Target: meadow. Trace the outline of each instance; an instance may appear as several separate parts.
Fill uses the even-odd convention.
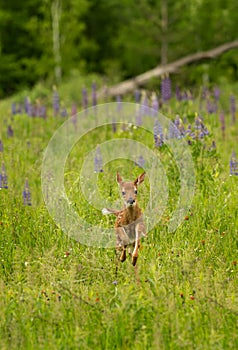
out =
[[[157,225],[142,242],[138,263],[139,282],[128,258],[115,272],[115,250],[87,246],[69,237],[55,224],[44,203],[41,187],[41,169],[44,152],[51,137],[70,115],[76,112],[76,107],[69,105],[70,97],[59,90],[59,97],[63,96],[68,113],[61,113],[55,105],[51,106],[52,92],[35,90],[32,94],[35,106],[43,104],[47,107],[47,114],[29,116],[25,109],[17,110],[18,103],[24,103],[24,94],[18,95],[15,99],[0,101],[0,138],[2,146],[0,150],[1,171],[3,182],[0,195],[0,349],[58,349],[142,349],[175,349],[218,350],[238,348],[238,281],[237,277],[238,261],[238,196],[237,192],[238,176],[230,173],[230,160],[233,152],[238,153],[237,142],[237,110],[230,107],[230,96],[238,89],[233,87],[220,90],[219,97],[210,86],[205,95],[198,89],[193,98],[170,95],[160,108],[162,113],[174,121],[178,113],[184,125],[196,126],[196,117],[201,116],[208,133],[202,136],[187,134],[183,137],[190,146],[196,173],[196,187],[191,207],[187,212],[181,225],[172,234],[168,229],[168,222],[179,194],[178,170],[165,145],[158,145],[158,136],[137,130],[109,127],[94,131],[73,148],[65,167],[65,185],[68,196],[81,215],[93,224],[113,226],[113,217],[103,217],[100,211],[87,203],[79,187],[80,168],[84,155],[92,151],[104,140],[125,137],[145,143],[158,154],[165,169],[169,184],[168,203]],[[115,199],[120,198],[115,178],[116,170],[120,170],[122,176],[132,180],[143,171],[140,166],[128,160],[116,159],[101,168],[102,163],[96,163],[95,173],[102,196]],[[139,203],[143,209],[148,201],[150,185],[147,178],[138,191]],[[81,101],[81,97],[74,90],[73,101]],[[78,104],[78,112],[84,103]],[[59,103],[56,97],[52,102]],[[128,100],[134,101],[131,95]]]

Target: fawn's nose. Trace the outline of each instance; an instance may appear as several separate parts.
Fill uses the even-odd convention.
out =
[[[133,205],[135,201],[133,198],[129,198],[127,201],[127,202],[129,205]]]

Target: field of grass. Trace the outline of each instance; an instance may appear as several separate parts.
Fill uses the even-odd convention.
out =
[[[177,170],[164,146],[155,148],[153,144],[153,135],[118,129],[114,134],[111,128],[95,130],[73,148],[65,169],[65,185],[68,196],[79,212],[91,223],[113,225],[113,218],[102,216],[99,210],[89,205],[79,189],[78,182],[80,168],[84,155],[106,139],[126,137],[142,141],[159,155],[168,177],[169,191],[168,205],[156,227],[148,233],[148,238],[143,239],[138,262],[138,281],[129,259],[120,265],[115,275],[115,250],[85,246],[67,236],[56,225],[45,207],[41,189],[41,168],[44,152],[51,137],[65,119],[50,112],[46,119],[19,114],[12,116],[10,101],[0,101],[0,137],[4,148],[0,155],[0,162],[4,161],[9,186],[0,190],[0,349],[40,349],[44,350],[75,349],[166,349],[211,349],[218,350],[238,348],[238,190],[238,176],[230,176],[229,163],[232,151],[238,152],[237,121],[232,124],[228,102],[223,103],[225,118],[225,134],[223,138],[219,118],[221,111],[209,115],[198,99],[179,102],[174,98],[163,106],[163,113],[173,120],[178,112],[182,118],[188,118],[193,124],[196,111],[201,114],[210,134],[201,140],[193,140],[191,147],[196,173],[196,186],[192,206],[175,232],[169,232],[167,224],[173,210],[174,198],[178,198],[179,186]],[[116,199],[120,196],[115,179],[115,173],[118,168],[125,178],[135,177],[143,171],[129,160],[117,160],[105,165],[103,172],[94,174],[98,179],[98,186],[102,195]],[[148,199],[149,179],[140,188],[139,201],[143,209]],[[31,205],[24,205],[22,192],[27,178],[31,194]],[[14,136],[7,136],[7,126],[12,125]],[[220,98],[229,101],[229,92]],[[216,142],[216,149],[211,149],[212,140]]]

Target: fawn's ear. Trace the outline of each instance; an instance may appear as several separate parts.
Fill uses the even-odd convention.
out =
[[[117,183],[120,185],[122,183],[122,179],[118,171],[117,172]]]
[[[135,186],[137,186],[141,184],[144,180],[146,173],[145,172],[143,173],[139,176],[137,178],[134,182]]]

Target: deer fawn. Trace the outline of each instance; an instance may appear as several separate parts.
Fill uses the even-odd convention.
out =
[[[132,253],[129,249],[129,253],[132,257],[132,263],[134,267],[137,261],[140,244],[140,239],[142,236],[146,236],[146,231],[142,216],[142,212],[138,205],[136,197],[137,197],[137,188],[144,180],[145,176],[145,172],[139,176],[137,178],[134,182],[124,182],[121,177],[117,171],[117,183],[119,184],[124,202],[124,208],[119,211],[104,208],[101,212],[105,215],[108,214],[112,214],[116,215],[115,227],[116,239],[116,250],[122,251],[120,257],[120,261],[123,262],[126,260],[126,250],[127,246],[133,245],[134,248]]]

